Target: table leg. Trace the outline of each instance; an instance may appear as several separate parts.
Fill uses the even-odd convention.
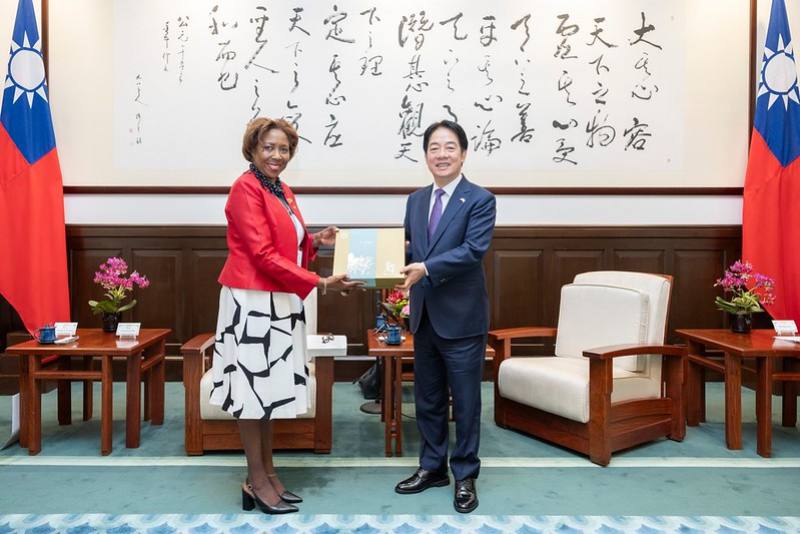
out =
[[[706,398],[706,368],[701,366],[698,370],[700,379],[699,380],[699,396],[698,413],[700,422],[706,422],[706,409],[707,405]]]
[[[384,420],[385,442],[385,456],[390,457],[394,454],[392,445],[393,435],[393,421],[394,381],[392,376],[394,367],[394,357],[386,357],[383,361],[383,368],[384,374],[383,378],[382,399],[382,415]]]
[[[699,364],[689,361],[687,371],[687,399],[686,404],[687,424],[690,426],[698,426],[701,419],[700,414],[700,408],[702,400],[701,389],[703,385],[702,380],[702,368]]]
[[[28,404],[30,396],[28,388],[29,384],[28,369],[28,357],[24,355],[19,355],[19,365],[20,369],[19,382],[20,397],[19,402],[19,419],[20,425],[19,438],[20,446],[24,448],[28,447]]]
[[[131,448],[138,448],[140,441],[141,413],[141,371],[142,353],[130,355],[127,360],[126,387],[126,447]]]
[[[403,455],[402,450],[402,358],[399,357],[394,358],[395,370],[394,382],[395,398],[395,406],[394,415],[396,432],[395,433],[395,455],[399,457]]]
[[[164,418],[165,390],[165,366],[164,345],[162,342],[162,349],[159,357],[161,361],[151,369],[151,375],[152,381],[150,389],[151,400],[150,404],[151,408],[151,425],[162,425]]]
[[[71,380],[57,380],[57,389],[58,421],[59,425],[70,425],[72,421],[71,418]],[[58,361],[58,369],[64,371],[69,371],[73,365],[70,356],[61,356]]]
[[[27,441],[29,455],[37,455],[41,450],[41,384],[35,376],[36,372],[40,369],[40,361],[38,357],[33,355],[28,355],[27,387],[28,392],[27,413],[28,434]]]
[[[91,420],[93,413],[93,381],[89,380],[83,380],[83,421]],[[83,367],[85,371],[89,371],[93,370],[93,362],[94,360],[93,356],[84,356],[84,362]]]
[[[143,381],[144,392],[143,397],[143,410],[142,417],[143,421],[150,421],[152,408],[151,401],[152,394],[151,389],[153,374],[153,368],[141,374]]]
[[[757,452],[761,457],[771,457],[772,403],[772,389],[773,359],[769,357],[756,358],[757,364],[756,412],[757,420]]]
[[[112,433],[113,411],[113,387],[112,356],[101,356],[101,388],[102,392],[101,397],[101,454],[106,455],[110,454],[112,450]]]
[[[725,373],[725,421],[726,443],[728,448],[737,450],[742,448],[741,439],[741,358],[737,355],[726,352],[724,357]]]
[[[793,381],[783,381],[782,386],[782,426],[787,427],[795,427],[797,423],[797,403],[798,383]],[[783,358],[783,372],[796,372],[798,368],[797,359],[790,357]]]

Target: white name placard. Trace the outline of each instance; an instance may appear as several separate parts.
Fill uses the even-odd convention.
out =
[[[138,337],[140,331],[140,327],[141,323],[137,322],[135,323],[119,323],[117,328],[116,335],[119,337],[127,337],[134,338]]]
[[[55,333],[56,337],[68,337],[75,336],[77,331],[78,323],[76,322],[55,322]]]
[[[794,320],[774,320],[772,321],[776,334],[779,336],[792,336],[798,333],[797,325]]]

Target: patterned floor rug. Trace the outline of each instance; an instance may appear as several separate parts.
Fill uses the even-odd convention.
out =
[[[139,533],[156,534],[187,533],[198,534],[223,533],[244,534],[264,532],[286,534],[335,534],[343,533],[374,534],[385,533],[408,534],[435,533],[439,534],[478,533],[484,534],[505,533],[527,534],[540,533],[599,533],[608,534],[633,532],[650,534],[678,532],[685,533],[767,533],[800,532],[800,517],[741,517],[617,516],[494,516],[472,515],[459,516],[369,515],[315,515],[271,516],[260,514],[211,515],[110,515],[94,514],[72,515],[20,515],[0,515],[0,534],[13,533],[40,534],[57,533],[80,534],[97,532],[118,534]]]

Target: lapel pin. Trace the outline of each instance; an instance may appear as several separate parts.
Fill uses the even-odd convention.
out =
[[[461,197],[459,198],[460,202],[464,203],[465,202],[465,198]]]

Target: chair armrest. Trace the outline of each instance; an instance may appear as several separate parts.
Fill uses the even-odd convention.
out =
[[[495,353],[493,358],[494,370],[494,376],[496,381],[500,365],[503,361],[511,357],[511,341],[514,339],[532,337],[556,337],[557,329],[553,327],[517,327],[513,328],[491,330],[488,333],[488,344],[494,349]]]
[[[532,337],[555,337],[558,329],[554,327],[515,327],[517,328],[498,329],[489,331],[488,336],[491,341],[502,341],[508,339],[512,339]]]
[[[688,349],[686,346],[670,345],[640,345],[624,344],[601,347],[587,350],[583,352],[583,356],[591,359],[602,360],[606,360],[624,356],[651,354],[660,354],[665,356],[684,357],[688,354]]]
[[[185,356],[193,354],[202,354],[215,342],[215,335],[211,333],[205,333],[203,334],[199,334],[188,341],[181,346],[181,353]]]
[[[185,391],[184,407],[185,427],[185,449],[188,455],[197,455],[203,453],[203,447],[202,424],[200,412],[200,382],[205,370],[205,354],[208,349],[213,346],[215,338],[214,333],[199,334],[181,346],[181,352],[183,360],[183,383]]]

